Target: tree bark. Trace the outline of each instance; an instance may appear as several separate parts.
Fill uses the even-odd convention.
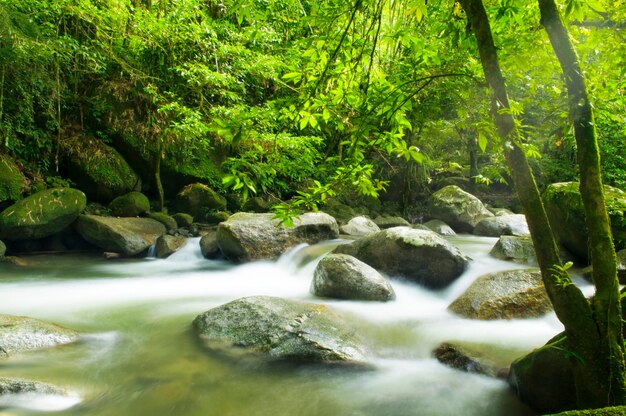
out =
[[[161,176],[161,162],[163,158],[163,146],[161,142],[156,153],[155,168],[155,187],[156,185],[159,200],[158,201],[158,212],[163,212],[164,208],[164,190],[162,185]]]
[[[554,0],[539,0],[541,23],[548,34],[551,43],[562,69],[568,93],[570,118],[574,125],[574,130],[577,147],[577,157],[580,173],[580,191],[583,202],[589,238],[589,250],[593,271],[592,275],[596,290],[592,305],[597,330],[588,336],[596,338],[597,360],[580,369],[589,380],[584,391],[579,390],[579,403],[585,407],[597,407],[626,404],[626,371],[624,363],[624,346],[619,286],[615,253],[609,219],[605,204],[601,174],[599,153],[592,107],[588,97],[585,79],[575,50],[560,16]]]
[[[571,361],[573,368],[580,369],[594,365],[597,360],[597,337],[588,335],[598,333],[592,308],[582,293],[572,282],[567,272],[561,265],[555,240],[538,189],[524,153],[520,145],[521,139],[511,112],[504,78],[501,71],[487,15],[481,0],[460,0],[477,40],[480,57],[486,79],[493,93],[493,111],[496,127],[503,144],[505,157],[519,198],[523,205],[541,272],[543,281],[558,318],[563,323],[569,346],[573,352]],[[583,371],[575,371],[575,385],[582,391],[586,390],[588,383]]]

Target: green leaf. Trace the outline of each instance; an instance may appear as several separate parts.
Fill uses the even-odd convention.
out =
[[[481,150],[483,153],[485,152],[487,147],[488,141],[487,137],[481,132],[479,132],[478,135],[478,145]]]

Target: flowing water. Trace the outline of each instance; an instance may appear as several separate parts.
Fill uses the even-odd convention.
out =
[[[442,291],[430,291],[411,283],[391,280],[398,299],[385,303],[323,300],[308,293],[313,271],[319,257],[337,242],[295,249],[276,262],[256,262],[237,266],[201,258],[197,239],[191,239],[183,249],[168,259],[105,260],[93,257],[59,256],[30,256],[28,268],[0,264],[0,313],[25,315],[61,324],[86,334],[77,343],[43,351],[19,354],[0,365],[0,377],[28,378],[65,386],[75,394],[70,397],[31,395],[0,397],[0,415],[50,415],[129,416],[191,415],[312,416],[337,415],[364,416],[530,415],[534,414],[512,395],[504,381],[451,369],[432,359],[432,350],[443,341],[473,341],[520,354],[543,344],[563,328],[552,313],[539,319],[483,322],[459,319],[445,309],[479,274],[523,266],[494,259],[486,255],[497,239],[463,236],[450,240],[473,259],[469,268],[454,284]],[[238,365],[204,351],[191,333],[191,322],[197,314],[237,298],[255,295],[268,295],[327,304],[349,316],[370,349],[371,370],[361,371],[305,365]]]

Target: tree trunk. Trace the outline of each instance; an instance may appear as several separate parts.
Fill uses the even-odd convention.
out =
[[[537,187],[526,158],[520,146],[520,135],[516,129],[514,119],[510,112],[507,91],[500,67],[487,15],[481,0],[460,0],[477,39],[479,53],[486,79],[493,93],[493,109],[496,127],[503,144],[505,157],[520,200],[523,205],[541,272],[543,281],[558,318],[563,323],[569,346],[573,352],[571,361],[574,368],[595,367],[595,362],[603,360],[597,356],[597,329],[591,306],[579,289],[573,284],[567,272],[561,265],[555,240]],[[589,382],[582,371],[575,371],[575,382],[577,390],[585,391]]]
[[[161,179],[161,162],[163,158],[163,147],[161,143],[156,153],[155,168],[155,184],[157,189],[158,195],[158,212],[163,212],[164,206],[164,192]]]
[[[578,369],[589,380],[584,390],[579,390],[579,404],[585,407],[597,407],[626,404],[626,371],[624,363],[624,348],[619,287],[615,253],[608,214],[606,209],[600,170],[600,160],[592,108],[588,98],[585,80],[576,53],[561,19],[554,0],[539,0],[541,22],[549,36],[552,46],[562,68],[568,92],[569,104],[569,116],[574,125],[574,130],[577,147],[577,157],[580,173],[580,190],[584,207],[589,238],[589,250],[593,271],[592,275],[596,290],[592,305],[597,330],[588,336],[596,338],[596,361]]]
[[[469,189],[470,193],[475,194],[477,189],[476,184],[476,178],[479,174],[478,165],[478,141],[475,135],[476,131],[469,130],[468,148],[469,154]]]

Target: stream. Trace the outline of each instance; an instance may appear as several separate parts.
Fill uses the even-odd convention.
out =
[[[338,242],[296,248],[275,262],[255,262],[238,266],[202,258],[197,239],[190,239],[184,248],[167,259],[143,259],[107,260],[94,256],[27,256],[28,268],[0,264],[0,313],[30,316],[76,329],[85,334],[78,343],[51,349],[17,355],[0,365],[0,376],[33,379],[67,387],[75,396],[18,395],[0,397],[0,415],[44,415],[135,416],[185,415],[256,416],[348,416],[463,415],[517,416],[534,414],[515,398],[504,381],[451,369],[432,359],[432,352],[442,341],[465,341],[486,343],[494,348],[523,353],[542,345],[563,328],[553,313],[537,319],[501,321],[475,321],[458,318],[445,310],[480,274],[526,266],[490,258],[487,253],[498,239],[472,236],[459,236],[448,239],[473,259],[467,271],[447,289],[433,292],[413,283],[391,280],[398,299],[387,303],[328,300],[317,298],[308,292],[318,258]],[[368,371],[308,365],[238,365],[204,351],[191,333],[191,321],[201,312],[238,298],[255,295],[268,295],[327,304],[349,317],[370,347],[373,369]]]

